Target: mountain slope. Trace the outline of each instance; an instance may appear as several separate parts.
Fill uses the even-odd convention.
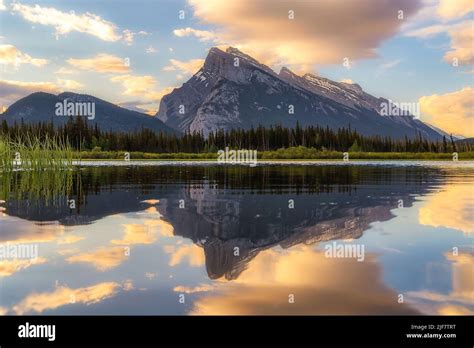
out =
[[[159,120],[155,118],[142,113],[125,109],[113,104],[92,96],[67,92],[57,95],[41,92],[35,92],[19,100],[10,106],[0,117],[0,121],[6,120],[9,125],[22,122],[28,123],[47,122],[53,121],[54,126],[64,124],[72,117],[68,116],[57,116],[55,112],[56,110],[56,103],[63,103],[65,99],[68,102],[84,102],[95,103],[95,119],[89,119],[83,116],[84,120],[93,125],[96,123],[100,129],[108,131],[110,130],[115,131],[128,132],[141,129],[146,128],[159,132],[177,133],[177,131],[169,127]]]
[[[181,87],[176,89],[162,98],[159,111],[156,116],[167,125],[181,131],[198,131],[207,134],[218,129],[242,128],[246,129],[260,125],[267,126],[279,124],[289,127],[295,126],[297,121],[303,126],[313,125],[328,126],[333,129],[350,126],[365,135],[378,135],[399,138],[406,136],[412,138],[421,133],[425,138],[438,139],[442,137],[441,133],[411,116],[382,116],[380,112],[380,104],[388,100],[381,98],[377,98],[363,91],[358,85],[339,83],[309,74],[300,77],[284,67],[279,75],[254,59],[234,48],[228,48],[225,52],[217,48],[211,48],[202,68]],[[289,112],[293,107],[294,113]]]

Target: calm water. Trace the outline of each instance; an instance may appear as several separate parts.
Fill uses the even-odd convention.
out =
[[[85,166],[65,177],[50,175],[36,177],[23,173],[1,178],[0,197],[0,243],[38,245],[37,259],[0,259],[0,314],[366,314],[472,314],[474,310],[474,163],[453,163],[421,164],[405,162],[400,164],[347,164],[265,165],[256,167],[195,165]],[[326,250],[334,245],[364,247],[364,260],[353,257],[328,257]]]

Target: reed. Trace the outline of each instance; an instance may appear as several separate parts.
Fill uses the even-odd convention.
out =
[[[70,170],[44,170],[40,171],[26,170],[13,170],[15,171],[5,172],[0,174],[0,200],[11,200],[18,201],[26,199],[32,202],[36,200],[40,200],[46,202],[52,201],[63,197],[67,197],[72,193],[74,178],[78,176],[78,171]]]
[[[14,155],[13,150],[13,145],[9,138],[1,137],[0,138],[0,170],[5,171],[11,171],[13,168],[13,159]]]
[[[14,170],[25,170],[37,172],[47,170],[57,171],[70,169],[72,167],[74,158],[74,151],[67,141],[63,139],[46,136],[40,138],[30,134],[26,134],[13,139],[6,137],[0,137],[0,162],[1,166],[0,171],[7,172]]]

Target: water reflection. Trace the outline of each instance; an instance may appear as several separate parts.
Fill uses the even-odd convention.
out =
[[[418,302],[421,307],[431,314],[452,315],[474,315],[474,254],[471,249],[459,252],[447,252],[443,255],[449,261],[451,266],[452,288],[448,293],[443,293],[431,290],[414,291],[408,294],[414,302]]]
[[[474,234],[474,228],[473,220],[474,212],[474,186],[470,183],[462,183],[451,184],[453,183],[442,186],[439,191],[428,198],[425,205],[420,209],[419,220],[420,224],[436,227],[445,227],[455,229],[467,234]]]
[[[326,166],[293,166],[237,167],[187,166],[82,168],[73,174],[66,190],[56,191],[53,200],[23,193],[5,190],[0,221],[0,243],[39,243],[40,256],[35,260],[0,260],[0,313],[7,314],[304,314],[413,314],[417,313],[466,314],[474,310],[473,260],[472,245],[474,169],[471,165],[456,167]],[[324,244],[335,240],[345,243],[363,243],[366,247],[365,262],[358,262],[354,259],[331,259],[324,256]],[[186,294],[186,303],[178,302],[178,294]],[[404,303],[397,302],[400,292],[407,297]],[[456,256],[450,251],[456,245],[461,250]],[[442,272],[431,272],[429,265],[439,267]],[[73,210],[68,203],[72,198],[76,202]],[[294,303],[287,302],[289,294],[294,296]]]
[[[374,255],[369,255],[364,263],[360,263],[353,259],[327,259],[323,253],[308,246],[298,246],[284,251],[267,250],[254,259],[247,270],[236,281],[229,285],[220,283],[215,286],[211,295],[197,299],[192,314],[266,314],[270,315],[283,314],[366,314],[414,314],[418,312],[405,304],[396,302],[397,294],[381,282],[381,270]],[[289,295],[294,295],[294,303],[289,301]]]
[[[59,286],[53,292],[37,293],[33,293],[29,295],[19,303],[13,307],[13,312],[20,315],[32,312],[42,313],[47,310],[55,309],[62,306],[73,303],[82,303],[88,305],[99,302],[116,295],[119,289],[123,289],[127,291],[133,289],[133,285],[129,282],[125,282],[123,285],[113,282],[105,282],[86,287],[73,289],[66,286]]]

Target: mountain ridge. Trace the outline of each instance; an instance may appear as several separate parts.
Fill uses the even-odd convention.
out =
[[[67,123],[68,117],[55,117],[55,103],[67,100],[71,102],[94,102],[97,107],[97,118],[87,122],[97,123],[100,128],[107,131],[129,132],[143,128],[170,133],[201,132],[205,135],[220,129],[227,130],[235,128],[248,129],[252,127],[280,125],[286,127],[294,127],[298,121],[301,126],[326,126],[334,130],[350,127],[363,135],[389,136],[393,138],[414,138],[420,135],[431,140],[441,140],[447,133],[433,126],[422,122],[411,115],[399,116],[384,115],[381,109],[382,104],[392,103],[389,99],[374,96],[364,91],[360,85],[335,81],[308,73],[300,76],[283,66],[278,74],[267,66],[235,48],[229,47],[226,51],[213,47],[209,51],[202,67],[187,81],[162,98],[159,109],[155,117],[119,106],[91,95],[66,92],[57,95],[44,92],[35,92],[13,103],[0,117],[0,121],[5,120],[11,125],[15,122],[52,122],[56,125]]]
[[[365,135],[389,136],[397,138],[422,136],[433,140],[440,139],[447,134],[422,122],[411,115],[399,116],[381,115],[381,103],[392,103],[388,99],[367,94],[358,84],[339,82],[307,73],[300,77],[285,66],[277,73],[265,65],[235,48],[230,47],[225,51],[212,47],[209,52],[202,67],[187,81],[181,86],[162,98],[159,110],[155,116],[169,126],[180,131],[202,132],[206,135],[219,129],[245,128],[276,125],[294,127],[297,121],[303,126],[318,125],[333,128],[350,127]],[[294,110],[294,114],[289,113],[291,106]]]
[[[76,117],[83,117],[88,123],[97,124],[99,128],[105,131],[113,131],[128,132],[145,128],[158,132],[175,133],[180,133],[169,127],[159,120],[154,117],[135,111],[124,108],[112,103],[88,94],[81,94],[70,92],[64,92],[57,95],[44,92],[34,92],[20,99],[11,105],[5,112],[0,115],[0,122],[4,120],[10,125],[22,122],[28,123],[47,122],[52,122],[56,126],[63,125],[72,117],[68,116],[56,116],[56,104],[65,102],[80,103],[94,103],[94,108],[95,114],[93,120],[83,116],[73,116]]]

